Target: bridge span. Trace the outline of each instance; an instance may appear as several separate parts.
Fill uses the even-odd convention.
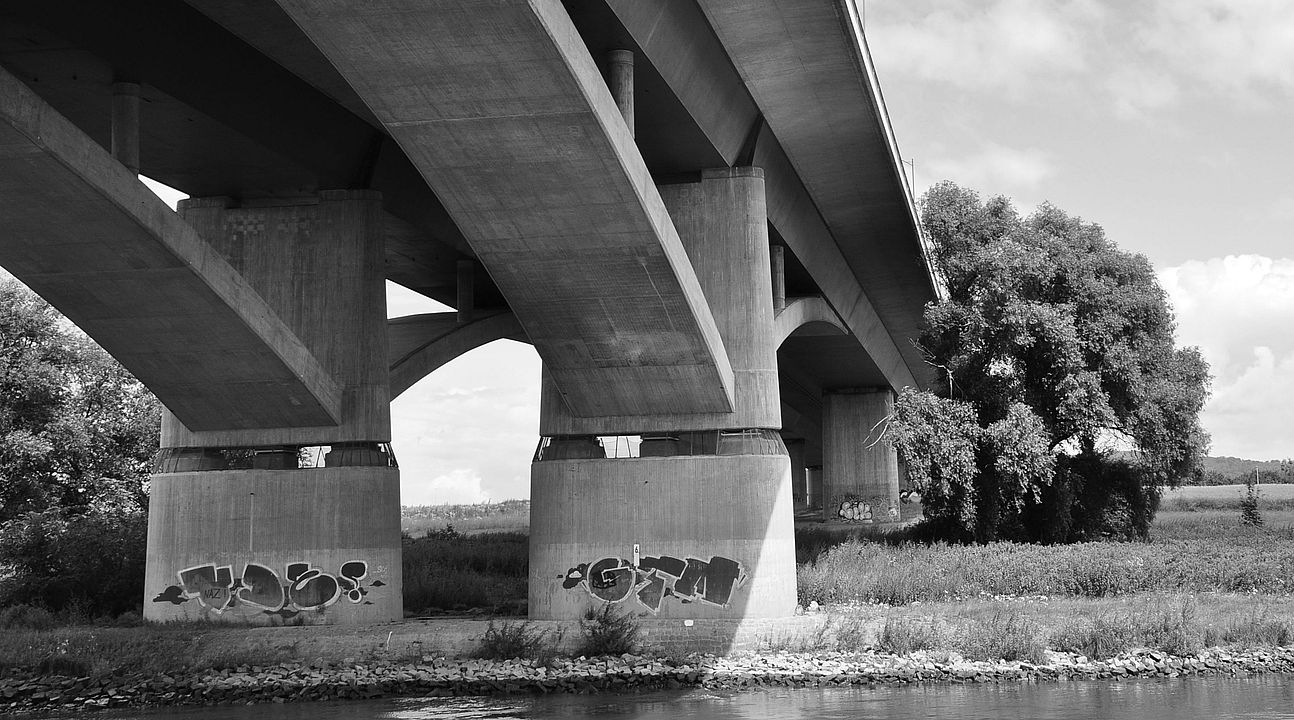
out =
[[[893,447],[867,435],[891,410],[895,390],[935,380],[911,341],[936,290],[854,0],[119,0],[43,0],[0,7],[0,263],[85,330],[158,395],[167,410],[151,488],[146,617],[361,623],[401,618],[399,473],[390,450],[390,399],[455,356],[501,337],[532,342],[543,362],[540,441],[532,467],[530,616],[572,619],[605,602],[659,618],[754,618],[790,616],[796,603],[793,510],[814,501],[828,523],[898,520],[899,469]],[[383,286],[388,279],[455,308],[455,312],[386,320]],[[598,436],[640,435],[640,457],[608,458]],[[145,189],[140,173],[190,194],[174,213]],[[306,448],[328,447],[322,462],[305,462]]]

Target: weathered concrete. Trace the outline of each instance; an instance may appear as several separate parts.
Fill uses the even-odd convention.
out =
[[[855,385],[925,386],[933,377],[907,341],[921,324],[925,303],[936,298],[911,211],[901,206],[888,208],[907,229],[880,242],[858,242],[880,228],[851,219],[847,228],[835,226],[849,206],[832,205],[833,216],[818,206],[818,198],[801,182],[800,161],[793,163],[774,128],[762,125],[763,98],[747,88],[733,63],[740,60],[764,70],[781,68],[788,72],[782,82],[801,85],[802,94],[810,87],[831,87],[851,102],[876,88],[873,76],[859,84],[857,72],[819,61],[794,66],[776,21],[757,38],[741,45],[739,55],[732,58],[696,4],[665,0],[609,0],[610,7],[692,116],[716,151],[730,163],[750,144],[752,128],[757,128],[751,163],[765,172],[769,221],[872,358],[867,377],[853,378]],[[839,192],[907,192],[885,168],[898,166],[883,155],[898,151],[884,141],[889,119],[873,110],[850,118],[843,129],[839,112],[806,111],[836,97],[828,93],[805,102],[775,106],[776,114],[795,115],[796,131],[806,133],[829,121],[832,130],[811,136],[829,157]],[[848,52],[848,15],[835,16],[828,4],[816,2],[804,10],[806,29],[820,32],[833,53]],[[883,287],[905,284],[908,303],[874,304],[870,296]],[[730,10],[738,23],[743,16],[768,18],[775,4],[733,4]],[[857,152],[867,152],[867,163],[849,164]],[[756,21],[740,28],[740,32],[761,31]],[[849,144],[835,145],[836,131]],[[813,46],[800,52],[815,54]],[[858,271],[870,267],[866,278]]]
[[[336,423],[342,411],[341,392],[335,380],[302,339],[228,262],[116,160],[6,71],[0,70],[0,264],[65,314],[151,389],[171,411],[194,429],[321,426]]]
[[[280,4],[334,64],[408,156],[449,211],[523,325],[572,410],[581,417],[660,413],[727,412],[733,405],[731,370],[716,328],[674,228],[601,74],[559,2],[439,3],[432,7],[412,0],[387,0],[358,4],[337,0],[278,0]]]
[[[228,198],[183,200],[179,213],[212,247],[216,249],[305,344],[340,387],[341,401],[336,425],[307,427],[263,427],[234,430],[192,430],[168,414],[163,417],[162,447],[221,447],[293,444],[306,445],[348,441],[389,441],[391,436],[388,391],[388,358],[385,327],[385,293],[383,281],[383,217],[380,194],[370,191],[328,191],[320,194],[315,203],[273,207],[230,207]],[[229,411],[233,417],[256,412],[258,403],[270,401],[257,399]]]
[[[501,339],[508,339],[524,342],[528,339],[512,312],[498,311],[487,313],[477,313],[472,321],[462,322],[460,313],[435,313],[401,317],[388,320],[387,333],[389,346],[390,394],[393,400],[417,382],[448,362],[476,348]]]
[[[789,462],[785,454],[540,461],[532,465],[529,614],[535,619],[569,619],[581,617],[586,609],[612,602],[632,613],[667,618],[737,618],[792,616],[796,601],[794,542]],[[673,595],[661,595],[670,586]]]
[[[805,461],[806,441],[802,439],[785,440],[791,471],[791,482],[793,503],[797,506],[808,504],[809,491]]]
[[[145,618],[156,621],[209,619],[213,621],[256,624],[286,621],[354,625],[402,618],[399,495],[399,470],[391,467],[344,467],[306,470],[244,470],[157,474],[151,480],[147,565],[144,602]]]
[[[838,390],[828,392],[824,398],[823,447],[823,516],[826,521],[855,522],[890,522],[899,520],[899,480],[896,451],[883,432],[883,420],[893,412],[893,393],[889,388]]]
[[[547,365],[541,391],[541,435],[615,434],[725,428],[779,428],[781,423],[777,381],[777,363],[763,175],[759,168],[735,168],[707,171],[700,182],[664,185],[659,189],[678,231],[716,322],[734,375],[735,401],[732,412],[716,413],[635,414],[592,418],[579,418],[564,401]],[[641,394],[657,393],[660,388],[646,383],[635,388]]]
[[[699,4],[827,225],[845,258],[893,338],[917,337],[923,319],[919,309],[938,294],[922,249],[918,220],[863,33],[857,0],[769,0],[753,4],[741,0],[697,0]],[[895,348],[910,372],[927,385],[933,378],[933,370],[924,365],[919,350],[899,341]],[[878,357],[878,366],[889,370],[890,362]],[[850,313],[833,301],[847,318]]]
[[[779,348],[793,333],[847,335],[850,331],[826,301],[819,297],[802,297],[792,299],[776,317],[776,343]]]

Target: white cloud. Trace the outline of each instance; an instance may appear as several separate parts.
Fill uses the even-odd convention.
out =
[[[418,505],[463,504],[483,503],[490,501],[490,495],[481,487],[481,479],[472,468],[460,468],[443,475],[439,475],[428,481],[422,481],[402,475],[401,484],[401,504],[407,506]]]
[[[1294,455],[1294,447],[1286,430],[1294,424],[1294,336],[1287,331],[1294,323],[1294,259],[1275,259],[1254,255],[1244,255],[1189,262],[1160,271],[1159,278],[1177,313],[1180,345],[1199,345],[1215,376],[1212,396],[1201,418],[1213,438],[1212,454],[1267,459]]]
[[[1137,29],[1136,36],[1151,58],[1173,69],[1209,91],[1230,91],[1233,97],[1258,102],[1269,92],[1288,94],[1294,89],[1294,5],[1286,0],[1157,0],[1147,23]]]
[[[1054,167],[1048,153],[1039,149],[1017,149],[990,142],[984,144],[975,152],[955,157],[945,157],[932,160],[925,169],[918,167],[918,172],[932,181],[951,180],[965,187],[990,190],[995,194],[1002,192],[1009,194],[1034,191],[1042,181],[1054,174]]]
[[[1041,79],[1051,82],[1080,73],[1087,65],[1091,48],[1085,41],[1088,28],[1106,13],[1097,3],[1085,0],[1041,3],[1030,0],[996,0],[992,2],[924,4],[905,2],[875,4],[867,19],[868,39],[887,74],[903,73],[964,88],[1024,91]]]

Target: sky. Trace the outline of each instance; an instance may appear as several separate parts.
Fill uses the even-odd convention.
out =
[[[1200,347],[1214,374],[1212,394],[1201,420],[1212,436],[1211,454],[1268,460],[1294,455],[1287,431],[1294,423],[1294,253],[1287,249],[1294,212],[1294,140],[1287,128],[1294,115],[1294,4],[1283,0],[975,0],[867,0],[866,33],[901,152],[913,165],[917,193],[945,178],[985,195],[1008,195],[1024,213],[1045,201],[1101,226],[1119,247],[1148,256],[1177,314],[1179,344]],[[402,503],[407,505],[491,501],[529,497],[529,463],[538,439],[539,359],[530,345],[500,340],[449,363],[393,401],[393,446],[402,470]],[[388,316],[449,309],[388,282]]]

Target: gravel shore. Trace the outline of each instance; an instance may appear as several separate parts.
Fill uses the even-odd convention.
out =
[[[0,677],[0,713],[46,712],[110,707],[274,703],[397,696],[442,696],[523,693],[586,693],[688,688],[741,689],[923,683],[991,683],[1050,682],[1081,679],[1294,673],[1294,646],[1238,651],[1213,648],[1184,658],[1147,650],[1098,661],[1070,654],[1050,652],[1048,665],[1013,662],[973,662],[945,653],[916,653],[903,657],[874,653],[783,653],[729,657],[705,655],[666,659],[630,655],[602,658],[555,659],[546,665],[534,661],[424,658],[418,663],[371,662],[356,664],[296,663],[248,667],[191,676],[167,675],[96,678],[21,673]]]

